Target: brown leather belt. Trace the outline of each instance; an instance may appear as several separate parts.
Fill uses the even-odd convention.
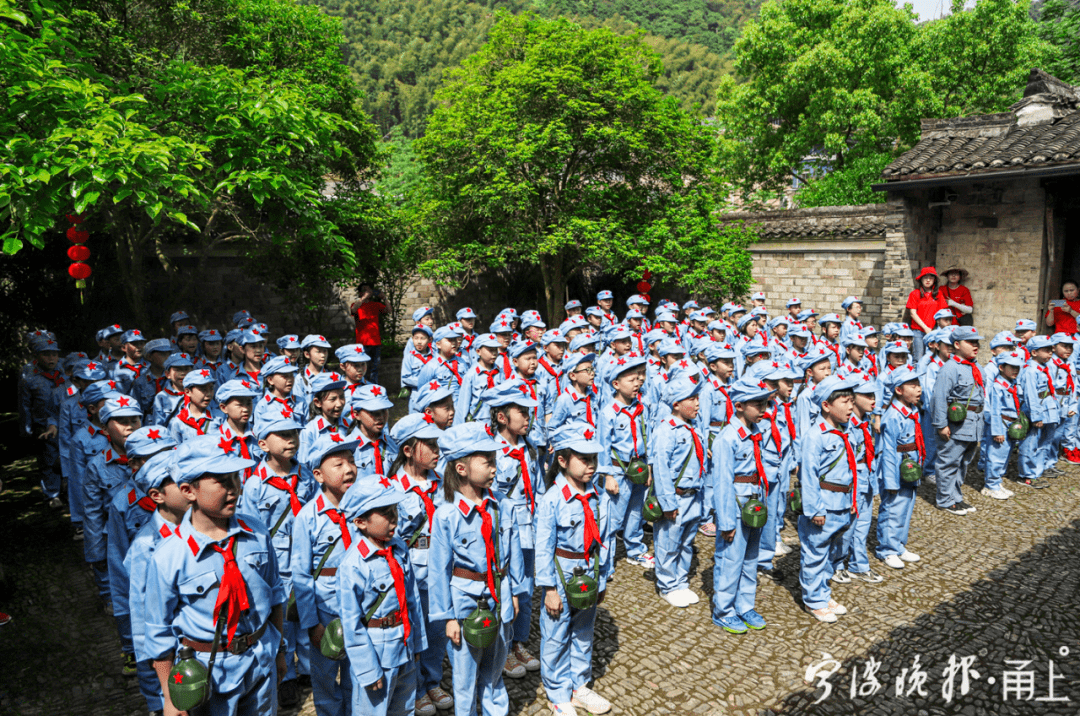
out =
[[[680,488],[676,487],[674,491],[678,496],[683,496],[695,493],[699,488]]]
[[[256,644],[265,632],[268,626],[265,623],[260,629],[253,633],[242,635],[235,635],[227,647],[223,644],[219,644],[219,649],[235,655],[242,654]],[[212,642],[204,642],[192,640],[185,637],[181,641],[182,645],[190,648],[197,652],[204,653],[212,652],[213,646]]]
[[[328,577],[335,576],[338,568],[324,568],[319,571],[318,577]]]
[[[916,443],[910,443],[906,444],[898,444],[896,448],[899,453],[917,451],[917,447]]]
[[[399,611],[395,610],[394,612],[384,617],[370,619],[366,624],[367,628],[378,628],[383,629],[395,627],[402,623]]]
[[[983,412],[983,405],[977,406],[967,406],[968,413],[969,412],[976,414]]]
[[[576,552],[560,548],[556,548],[555,552],[556,556],[566,559],[572,559],[583,560],[588,559],[588,555],[582,552]]]
[[[735,475],[733,479],[734,483],[743,483],[747,484],[760,485],[760,477],[755,474],[753,475]]]
[[[710,428],[711,427],[723,427],[727,425],[728,423],[720,421],[713,421],[709,423]]]
[[[474,581],[483,582],[487,582],[487,573],[476,572],[459,567],[453,567],[452,576],[468,579]],[[508,570],[508,565],[497,571],[500,577],[505,577]]]
[[[1071,394],[1071,393],[1068,388],[1057,388],[1054,392],[1058,395],[1067,395]]]
[[[840,485],[821,480],[820,485],[821,489],[832,492],[841,493],[850,493],[852,488],[851,484],[845,485]]]

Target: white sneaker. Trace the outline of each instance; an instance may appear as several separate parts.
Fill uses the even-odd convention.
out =
[[[659,596],[672,606],[678,608],[684,608],[690,605],[683,590],[674,590],[674,591],[662,594]]]
[[[683,590],[682,591],[685,599],[689,605],[696,604],[700,602],[700,597],[694,592],[688,588]]]
[[[904,563],[899,556],[895,555],[889,555],[882,561],[888,566],[894,569],[900,569],[904,568]]]
[[[1004,488],[1000,488],[1007,496],[1008,497],[1012,497],[1016,494],[1014,492],[1008,489],[1003,487]]]
[[[436,709],[429,697],[425,693],[424,695],[416,699],[414,709],[416,716],[434,716],[436,713]]]
[[[1006,490],[1002,488],[992,489],[984,487],[980,491],[982,495],[990,497],[994,499],[1001,500],[1009,499],[1010,495]]]
[[[918,555],[905,549],[905,551],[903,554],[899,555],[899,559],[905,562],[917,562],[921,560],[921,557]]]
[[[573,691],[571,703],[574,706],[583,708],[591,714],[602,714],[606,713],[612,709],[612,703],[587,687],[584,686]]]
[[[820,609],[814,609],[814,610],[807,608],[807,611],[819,621],[826,623],[835,623],[838,619],[835,613],[833,613],[828,607]]]
[[[780,540],[778,540],[775,545],[774,554],[777,556],[783,556],[789,554],[792,550],[785,544]]]
[[[570,703],[555,704],[549,702],[549,707],[555,716],[577,716],[576,708]]]
[[[848,613],[846,607],[840,604],[833,599],[830,599],[828,606],[828,609],[838,616],[844,615]]]

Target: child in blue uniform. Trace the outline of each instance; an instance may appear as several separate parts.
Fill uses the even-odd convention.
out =
[[[902,569],[906,562],[920,561],[920,557],[907,549],[910,522],[919,481],[907,482],[901,479],[900,466],[905,457],[909,457],[921,466],[926,462],[926,436],[923,432],[919,406],[922,390],[918,374],[909,367],[901,367],[882,379],[889,381],[892,396],[890,405],[882,417],[882,431],[880,443],[880,476],[881,498],[878,514],[876,557],[893,569]]]
[[[593,406],[595,366],[596,354],[591,352],[567,354],[562,365],[564,379],[569,383],[556,400],[549,425],[552,429],[571,421],[584,421],[596,427],[596,411]]]
[[[959,326],[952,333],[953,355],[938,373],[930,406],[932,413],[932,424],[937,433],[937,453],[935,462],[936,500],[938,508],[959,516],[975,512],[977,508],[965,502],[960,488],[968,468],[979,452],[984,424],[981,414],[985,401],[985,388],[981,370],[977,363],[980,335],[971,326]],[[966,418],[961,422],[953,422],[949,414],[950,406],[966,406]]]
[[[875,405],[877,388],[874,380],[864,380],[853,386],[854,400],[849,432],[851,442],[856,452],[859,472],[858,515],[844,535],[843,557],[834,570],[833,583],[845,583],[856,580],[872,584],[880,583],[884,579],[870,568],[867,547],[867,540],[873,515],[873,495],[880,492],[880,441],[874,430],[871,422]]]
[[[146,367],[131,384],[130,394],[137,399],[141,408],[147,416],[152,416],[155,397],[166,386],[169,381],[165,364],[174,351],[174,346],[170,340],[162,338],[148,341],[144,346],[143,353],[147,361]],[[182,376],[177,381],[177,385],[182,385]]]
[[[500,346],[498,339],[491,333],[479,335],[474,342],[476,357],[474,364],[467,369],[460,388],[455,399],[455,411],[454,424],[463,424],[467,422],[479,421],[486,424],[489,418],[489,412],[482,403],[481,396],[484,391],[493,387],[504,379],[499,369],[495,364]]]
[[[31,346],[36,355],[34,366],[19,386],[19,402],[23,436],[34,439],[32,443],[38,458],[38,467],[41,473],[41,487],[49,506],[55,509],[62,507],[60,496],[62,485],[59,448],[57,443],[59,408],[53,397],[54,389],[65,382],[63,372],[57,369],[59,354],[54,340],[43,336],[35,339]]]
[[[328,432],[346,434],[348,430],[342,419],[343,412],[348,408],[348,402],[345,398],[344,391],[345,380],[337,372],[323,371],[313,376],[307,388],[307,407],[304,415],[305,423],[300,435],[298,457],[301,467],[301,475],[306,479],[310,479],[307,466],[309,462],[307,451],[315,442],[319,435]],[[299,384],[294,385],[294,393]]]
[[[352,705],[352,682],[348,657],[335,661],[323,655],[320,646],[327,626],[340,617],[337,571],[348,554],[356,536],[339,507],[346,493],[355,482],[356,472],[353,454],[356,444],[336,434],[322,434],[309,451],[309,468],[321,489],[298,513],[292,526],[290,561],[294,597],[299,630],[308,635],[310,643],[310,667],[314,705],[318,716],[348,716]]]
[[[601,447],[599,462],[609,473],[614,489],[607,488],[607,492],[612,495],[611,520],[611,533],[621,533],[628,562],[649,569],[656,565],[644,542],[642,510],[648,485],[632,483],[625,473],[634,460],[647,461],[649,439],[644,407],[637,397],[645,380],[647,358],[643,355],[630,358],[609,373],[615,397],[601,407],[597,431],[597,439]]]
[[[402,392],[399,397],[404,397],[406,393],[415,390],[418,384],[420,371],[435,357],[430,348],[434,333],[428,326],[418,324],[412,329],[410,345],[406,349],[401,368],[401,384]]]
[[[1026,361],[1021,351],[1001,352],[994,359],[998,372],[990,385],[984,429],[988,437],[984,442],[984,449],[986,453],[984,486],[981,493],[994,499],[1004,500],[1015,494],[1003,486],[1003,480],[1008,463],[1013,451],[1019,447],[1020,441],[1008,437],[1009,426],[1016,421],[1025,419],[1028,412],[1027,398],[1016,381]]]
[[[443,625],[448,639],[454,689],[455,716],[475,716],[479,694],[484,714],[508,713],[509,702],[502,671],[513,635],[513,621],[524,578],[522,555],[513,522],[514,509],[491,490],[497,470],[495,456],[498,446],[481,423],[450,427],[438,441],[441,455],[448,461],[444,477],[444,496],[448,502],[436,510],[429,561],[430,609],[427,618]],[[498,621],[499,627],[492,645],[483,648],[468,644],[461,623],[473,613],[481,599],[485,600]]]
[[[356,390],[350,402],[354,426],[350,438],[359,442],[354,455],[358,472],[358,479],[362,481],[369,476],[383,477],[390,475],[390,468],[398,454],[398,448],[386,428],[389,417],[389,409],[394,406],[387,396],[384,387],[377,385],[366,385]]]
[[[573,714],[576,706],[598,715],[611,710],[611,703],[591,689],[593,636],[597,607],[604,599],[608,579],[612,573],[613,531],[609,519],[610,501],[603,498],[602,491],[593,481],[602,447],[595,439],[595,430],[587,423],[575,421],[554,429],[552,437],[554,460],[549,471],[551,487],[540,500],[536,515],[536,583],[544,592],[544,608],[540,616],[541,638],[541,673],[545,690],[553,712],[558,715]],[[595,580],[596,602],[584,608],[573,608],[567,596],[567,584],[578,570]]]
[[[276,356],[264,362],[260,374],[264,387],[264,394],[255,402],[252,423],[254,431],[258,434],[261,425],[268,420],[276,421],[282,418],[293,418],[299,422],[303,420],[304,416],[293,390],[298,369],[290,359],[284,356]]]
[[[167,430],[177,443],[181,443],[191,438],[213,433],[219,425],[220,417],[214,414],[211,409],[216,387],[213,373],[207,368],[190,371],[185,377],[183,386],[185,395],[176,412],[167,422]]]
[[[799,518],[798,528],[801,546],[800,584],[804,606],[819,621],[831,623],[848,610],[832,598],[830,583],[834,566],[843,550],[843,537],[858,509],[858,465],[849,434],[849,422],[853,407],[853,384],[831,375],[816,386],[813,397],[820,410],[820,417],[804,436],[801,455],[800,484],[802,488],[803,513]]]
[[[732,419],[714,443],[712,469],[714,507],[717,527],[713,580],[712,621],[726,631],[736,634],[746,633],[747,629],[764,629],[765,621],[755,609],[759,549],[763,528],[754,528],[745,524],[741,516],[743,506],[751,497],[765,501],[767,492],[778,488],[771,485],[763,460],[762,442],[764,438],[759,422],[766,413],[769,398],[773,391],[763,383],[741,380],[731,385],[730,392],[735,411]]]
[[[186,376],[194,367],[194,362],[189,354],[183,353],[174,353],[167,357],[164,364],[166,382],[152,399],[150,424],[164,427],[167,423],[169,418],[177,412],[185,394],[184,387],[184,380]]]
[[[774,576],[779,576],[773,571],[773,558],[788,553],[788,549],[780,539],[780,532],[784,524],[784,515],[786,508],[786,497],[790,488],[790,475],[797,463],[794,447],[796,432],[794,409],[790,401],[795,379],[803,375],[788,363],[773,362],[756,364],[762,367],[754,373],[774,395],[769,401],[760,426],[765,436],[762,442],[762,459],[768,482],[768,489],[762,489],[768,512],[767,522],[762,529],[759,547],[759,568]]]
[[[652,440],[648,449],[655,492],[664,514],[654,525],[655,570],[658,590],[662,598],[674,607],[684,608],[701,600],[688,586],[688,574],[693,551],[693,542],[703,511],[703,485],[706,455],[703,440],[693,426],[698,410],[701,384],[681,374],[672,378],[664,388],[663,399],[671,412],[670,417],[658,425],[652,434]]]
[[[277,684],[286,667],[281,633],[286,596],[278,571],[275,551],[264,526],[236,517],[236,503],[241,489],[238,472],[255,466],[253,461],[221,447],[217,436],[199,436],[184,443],[176,450],[170,474],[191,506],[179,526],[180,538],[162,540],[150,561],[147,577],[145,646],[160,679],[167,713],[173,713],[169,693],[169,674],[177,650],[184,645],[194,650],[196,659],[206,664],[214,647],[216,625],[223,625],[213,672],[210,700],[198,710],[200,714],[260,716],[274,711]]]
[[[137,329],[132,329],[125,332],[122,336],[121,348],[124,356],[113,366],[111,379],[117,382],[119,392],[129,394],[133,383],[145,370],[149,370],[149,366],[143,359],[146,340],[141,331]]]
[[[466,366],[456,357],[459,344],[459,337],[453,329],[447,326],[442,326],[434,332],[433,341],[436,351],[429,360],[425,361],[418,372],[415,385],[411,386],[414,395],[417,386],[434,381],[450,388],[456,397],[463,383]],[[418,412],[414,400],[410,397],[410,412]]]
[[[1046,456],[1049,452],[1057,426],[1060,421],[1060,414],[1052,372],[1049,365],[1053,356],[1052,344],[1048,336],[1032,336],[1026,344],[1031,358],[1020,374],[1019,382],[1030,410],[1031,425],[1026,436],[1020,445],[1018,465],[1021,481],[1029,487],[1040,489],[1046,486],[1046,482],[1041,479],[1046,471]]]
[[[413,566],[422,616],[429,613],[430,582],[428,568],[431,534],[436,509],[445,502],[440,474],[436,471],[440,458],[437,441],[443,431],[421,414],[412,413],[399,420],[391,431],[391,436],[400,449],[389,471],[391,478],[406,495],[398,505],[399,533],[409,551],[409,559]],[[420,716],[433,716],[437,706],[445,710],[453,705],[453,698],[440,687],[447,641],[445,630],[441,625],[425,618],[424,623],[427,645],[418,658],[416,712]]]
[[[1051,336],[1054,354],[1050,364],[1053,369],[1053,378],[1055,386],[1055,395],[1058,401],[1060,419],[1046,457],[1047,470],[1058,475],[1063,474],[1056,466],[1063,447],[1069,448],[1074,439],[1078,421],[1076,379],[1077,374],[1075,365],[1071,362],[1075,341],[1069,334],[1059,332]],[[1066,449],[1066,457],[1070,451]]]
[[[81,484],[81,476],[85,469],[85,461],[81,456],[78,441],[79,434],[88,431],[89,417],[82,403],[84,393],[93,383],[104,379],[107,375],[99,363],[84,361],[73,370],[72,377],[72,385],[68,390],[68,395],[61,404],[58,422],[58,441],[62,473],[67,482],[68,503],[76,541],[83,539],[83,508]]]
[[[496,454],[497,473],[493,490],[507,499],[503,503],[513,510],[515,527],[522,554],[524,574],[518,612],[513,625],[512,643],[509,648],[504,675],[513,678],[523,678],[527,671],[540,670],[540,662],[524,648],[531,632],[533,577],[535,572],[534,551],[534,520],[538,502],[545,489],[536,446],[528,436],[538,402],[531,397],[531,386],[518,378],[502,382],[485,394],[485,402],[491,409],[491,425],[495,433],[494,438],[500,449]]]

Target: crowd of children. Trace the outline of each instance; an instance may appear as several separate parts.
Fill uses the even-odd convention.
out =
[[[505,680],[538,670],[554,714],[606,713],[612,704],[589,687],[595,612],[615,574],[616,535],[623,541],[626,564],[653,570],[659,597],[678,609],[701,601],[687,581],[696,535],[716,538],[711,619],[730,634],[766,628],[754,602],[759,574],[776,575],[775,561],[798,545],[803,607],[820,622],[834,622],[848,611],[831,594],[832,583],[882,582],[866,553],[875,495],[879,496],[875,557],[892,570],[921,558],[907,547],[916,489],[933,482],[938,507],[958,517],[976,511],[960,490],[972,461],[982,471],[982,495],[1007,500],[1006,467],[1018,453],[1018,485],[1043,489],[1059,473],[1058,459],[1079,463],[1075,336],[1037,334],[1027,318],[989,340],[990,360],[979,360],[983,337],[942,310],[920,360],[912,359],[914,333],[907,324],[862,325],[862,300],[848,296],[840,313],[819,314],[792,297],[784,315],[770,316],[761,292],[746,306],[659,302],[648,319],[649,298],[632,295],[622,321],[612,311],[613,293],[601,291],[594,307],[570,300],[563,322],[549,327],[537,311],[502,310],[481,333],[475,311],[463,307],[449,325],[435,326],[431,308],[418,309],[403,358],[400,397],[410,412],[390,426],[388,390],[364,379],[369,356],[360,343],[335,347],[321,335],[284,335],[268,345],[269,329],[243,310],[234,315],[230,332],[196,329],[182,310],[171,317],[173,336],[148,340],[140,330],[113,325],[97,332],[98,355],[60,354],[54,335],[41,330],[29,336],[34,358],[19,378],[20,427],[38,448],[42,491],[52,507],[66,506],[107,610],[115,617],[129,675],[136,677],[151,713],[263,714],[297,703],[309,682],[317,714],[431,714],[451,708],[459,716],[508,713]],[[534,618],[539,621],[539,656],[527,651]],[[781,539],[788,515],[799,536]],[[449,658],[451,690],[444,690],[444,658]]]

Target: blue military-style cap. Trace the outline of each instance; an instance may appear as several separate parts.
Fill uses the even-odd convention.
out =
[[[802,357],[799,362],[798,369],[804,373],[818,363],[823,361],[827,361],[831,360],[832,353],[819,349],[815,349],[808,352],[806,356]]]
[[[453,393],[449,386],[445,385],[434,380],[419,385],[412,395],[411,399],[417,410],[423,412],[425,408],[446,398],[453,395]]]
[[[885,344],[884,351],[886,354],[895,353],[910,353],[910,350],[906,342],[902,340],[893,340]]]
[[[433,314],[433,308],[425,306],[415,309],[412,315],[412,320],[417,323],[423,318],[428,315]]]
[[[732,403],[744,403],[767,399],[773,392],[762,380],[752,380],[744,377],[731,385],[728,389],[728,394]]]
[[[699,304],[693,300],[687,300],[682,306],[682,310],[687,311],[692,311],[696,310],[700,308]]]
[[[183,388],[199,385],[216,384],[216,378],[214,372],[208,369],[205,368],[197,370],[192,370],[184,377],[183,384]]]
[[[473,348],[478,349],[482,347],[486,347],[495,349],[499,349],[501,346],[499,339],[492,333],[486,333],[478,336],[473,343]]]
[[[226,382],[217,388],[215,396],[219,403],[223,405],[232,399],[239,398],[249,398],[254,399],[260,396],[260,392],[257,385],[247,380],[234,379]]]
[[[551,329],[544,332],[541,339],[542,346],[546,346],[552,343],[568,343],[563,333],[558,329]]]
[[[596,437],[595,429],[589,423],[579,420],[574,420],[559,426],[551,436],[552,446],[555,451],[567,449],[582,455],[593,455],[601,453],[603,449]]]
[[[508,317],[498,317],[489,327],[489,332],[494,334],[501,333],[513,333],[512,319]]]
[[[1050,338],[1051,342],[1055,345],[1062,344],[1075,345],[1076,342],[1069,333],[1058,332],[1051,335]]]
[[[531,327],[537,327],[543,329],[547,326],[536,311],[527,311],[522,318],[521,329],[524,330]]]
[[[1015,331],[1033,331],[1037,330],[1037,326],[1034,320],[1028,319],[1019,319],[1016,323]]]
[[[300,347],[305,350],[314,347],[324,348],[328,350],[332,347],[329,341],[322,335],[314,334],[310,334],[305,336],[301,342]]]
[[[469,422],[452,426],[443,432],[438,441],[441,457],[448,461],[462,458],[475,453],[488,453],[497,451],[500,447],[488,431],[487,426],[479,422]]]
[[[634,294],[627,299],[626,302],[627,307],[635,305],[641,305],[648,306],[649,302],[645,297],[639,294]]]
[[[655,318],[656,322],[665,322],[678,323],[677,318],[675,314],[666,310],[658,312]]]
[[[361,386],[352,392],[350,403],[351,410],[365,410],[372,412],[387,410],[393,407],[393,403],[386,397],[386,391],[382,386],[375,384],[369,384]]]
[[[876,335],[878,332],[877,328],[871,325],[866,325],[868,326],[864,326],[861,332],[864,338],[871,336]]]
[[[968,341],[975,342],[983,340],[983,338],[973,326],[958,326],[953,329],[953,331],[951,339],[954,343],[958,341]]]
[[[848,295],[841,303],[841,307],[846,310],[856,303],[862,304],[863,300],[859,297],[852,295]]]
[[[200,342],[218,342],[223,340],[222,334],[216,329],[207,329],[198,333],[198,338]]]
[[[242,330],[237,328],[231,330],[226,333],[224,340],[226,344],[237,342],[243,332]]]
[[[707,314],[703,310],[699,309],[689,313],[688,320],[692,321],[703,322],[707,322]]]
[[[275,417],[260,421],[256,436],[261,441],[271,434],[302,430],[302,426],[290,413],[288,418],[283,414],[279,414]]]
[[[883,381],[887,387],[894,389],[899,386],[912,381],[919,381],[921,375],[916,369],[908,365],[904,365],[882,376]]]
[[[610,376],[612,380],[616,379],[623,374],[627,372],[641,367],[647,365],[648,361],[647,357],[643,355],[625,355],[614,359],[611,364],[610,372]]]
[[[125,446],[126,453],[130,457],[146,457],[162,451],[175,448],[178,444],[174,438],[160,425],[143,426],[129,434]]]
[[[412,438],[427,439],[438,439],[444,432],[434,424],[430,417],[421,413],[411,413],[398,420],[390,431],[390,435],[394,442],[399,445]]]
[[[666,404],[673,405],[678,402],[695,396],[699,394],[702,388],[702,382],[693,380],[688,374],[680,373],[665,384],[663,391],[663,399]]]
[[[908,324],[901,323],[896,326],[893,331],[894,335],[904,338],[914,338],[914,332]]]
[[[760,341],[755,339],[742,344],[739,349],[740,354],[745,358],[755,355],[764,354],[771,354],[771,349],[765,345]]]
[[[102,381],[107,378],[107,374],[102,364],[95,361],[89,361],[84,364],[80,364],[75,367],[72,374],[74,378],[91,381]]]
[[[490,407],[497,407],[509,405],[516,405],[529,408],[538,406],[538,401],[532,397],[533,390],[522,379],[514,378],[497,384],[491,388],[486,389],[481,396],[481,401]]]
[[[173,447],[165,448],[153,455],[140,468],[133,477],[133,481],[137,489],[147,495],[151,489],[160,490],[166,479],[171,479],[171,466],[175,456],[175,442]],[[127,454],[131,454],[129,446]],[[131,437],[127,440],[130,444]]]
[[[1002,347],[1008,347],[1015,346],[1017,341],[1014,335],[1008,331],[1001,331],[992,338],[989,345],[991,349]]]
[[[165,369],[190,367],[194,367],[194,361],[191,355],[181,352],[173,353],[165,360],[163,367]]]
[[[280,350],[291,350],[300,349],[301,347],[299,336],[295,334],[287,334],[278,338],[275,342]]]
[[[836,393],[842,391],[853,390],[858,381],[845,379],[838,376],[832,375],[817,384],[814,388],[811,398],[818,406],[822,406],[826,402]]]
[[[346,382],[344,376],[339,373],[325,370],[311,377],[309,386],[310,394],[314,395],[332,390],[340,389],[344,389]]]
[[[374,510],[395,505],[403,501],[407,495],[394,480],[378,479],[374,476],[360,479],[347,489],[339,504],[338,508],[347,520],[351,521]]]
[[[570,344],[569,349],[570,352],[576,352],[583,348],[590,346],[594,346],[600,343],[599,337],[587,332],[579,334],[573,338]]]
[[[722,331],[727,332],[728,328],[727,324],[720,320],[716,319],[709,322],[705,328],[709,331],[718,330]]]
[[[639,318],[643,319],[646,315],[639,310],[634,308],[630,308],[626,313],[624,317],[624,320],[636,319]]]
[[[585,311],[585,315],[589,315],[593,316],[602,317],[605,315],[603,311],[600,307],[596,306],[589,306]]]
[[[801,323],[807,320],[812,317],[816,317],[820,314],[812,309],[804,309],[798,313],[797,318]]]
[[[954,315],[951,309],[945,308],[943,309],[937,310],[933,316],[933,320],[947,319],[954,320]]]
[[[236,342],[241,346],[258,343],[267,341],[264,333],[257,328],[254,327],[243,330],[236,339]]]
[[[841,339],[840,344],[844,347],[854,346],[866,348],[867,344],[864,337],[861,333],[858,334],[850,333]]]
[[[364,349],[363,345],[354,343],[345,345],[335,350],[335,355],[339,363],[360,363],[369,362],[371,359],[370,355]]]
[[[733,304],[729,312],[729,316],[733,318],[737,313],[744,313],[748,310],[743,306],[739,304]]]
[[[170,462],[170,475],[177,484],[192,482],[206,475],[226,475],[257,465],[254,460],[242,457],[234,446],[214,435],[205,435],[185,440],[173,453],[173,458]]]
[[[669,334],[665,331],[658,328],[653,328],[645,334],[645,339],[646,345],[650,346],[667,338],[669,338]]]
[[[185,311],[181,310],[171,314],[169,321],[170,325],[171,324],[181,321],[190,320],[190,316]]]
[[[867,394],[876,396],[877,388],[877,380],[868,377],[856,378],[853,375],[849,378],[857,383],[852,390],[858,394]]]
[[[564,306],[564,310],[568,311],[574,309],[578,309],[582,308],[582,304],[580,300],[575,299],[567,302]]]
[[[477,315],[471,307],[463,307],[456,312],[455,316],[459,321],[465,319],[473,319],[477,318]]]
[[[232,323],[237,326],[242,320],[252,317],[250,311],[246,310],[240,310],[233,314],[232,319]]]
[[[761,306],[751,308],[750,313],[748,314],[756,318],[759,317],[768,317],[768,310]],[[704,309],[701,313],[705,313]]]
[[[749,323],[756,320],[756,316],[749,313],[746,313],[738,319],[736,323],[736,327],[741,330]]]
[[[131,330],[125,331],[122,336],[122,342],[127,343],[144,342],[147,340],[140,329],[132,329]]]
[[[514,360],[529,351],[537,351],[539,344],[527,339],[512,342],[508,349],[508,355]]]
[[[580,353],[570,353],[563,359],[562,366],[565,375],[568,375],[578,370],[581,365],[585,363],[594,363],[596,359],[596,353],[589,352],[584,354]]]
[[[710,363],[720,360],[734,360],[737,355],[735,349],[731,344],[714,341],[705,349],[705,357],[707,362]]]
[[[791,297],[786,303],[786,308],[791,308],[797,306],[801,306],[801,300],[797,297]]]
[[[1029,351],[1034,351],[1039,349],[1052,347],[1052,343],[1050,337],[1043,335],[1035,335],[1025,344]]]
[[[118,387],[115,381],[109,380],[100,380],[93,383],[80,393],[79,398],[79,403],[84,407],[91,404],[94,404],[104,399],[124,397],[117,390]]]
[[[448,325],[439,327],[435,330],[432,336],[432,341],[436,343],[444,339],[455,340],[459,337],[456,331]]]
[[[519,317],[519,315],[516,309],[512,307],[505,307],[497,314],[497,318],[501,318],[505,317],[508,319],[515,319]]]
[[[1005,365],[1009,365],[1021,368],[1025,366],[1027,359],[1022,352],[1014,350],[1015,351],[1005,351],[994,357],[994,361],[998,366]]]
[[[99,417],[103,425],[111,419],[123,417],[142,417],[143,413],[137,400],[130,396],[121,394],[107,399],[105,405],[99,410]]]
[[[672,337],[665,337],[660,343],[658,350],[658,355],[662,357],[666,355],[685,355],[685,349],[681,343],[676,339]]]
[[[291,361],[287,356],[274,356],[265,362],[260,370],[260,378],[264,379],[272,375],[286,373],[295,373],[299,370],[296,364]]]
[[[242,319],[237,323],[237,327],[241,330],[245,330],[248,328],[254,327],[257,323],[256,319],[250,316]]]
[[[194,326],[189,324],[189,325],[180,326],[176,331],[176,335],[178,338],[183,335],[193,335],[198,336],[200,331]]]
[[[413,326],[409,334],[422,333],[427,335],[429,339],[433,339],[434,334],[431,328],[427,326],[421,324],[417,324]]]
[[[833,313],[829,313],[820,317],[818,323],[823,326],[827,323],[834,323],[838,325],[842,324],[843,320],[839,314]]]
[[[624,323],[620,323],[611,325],[605,335],[605,338],[607,342],[618,340],[631,339],[633,335],[633,331],[629,326]]]
[[[613,299],[613,295],[612,291],[608,290],[603,290],[597,293],[596,301],[605,300],[609,300]]]
[[[158,338],[146,342],[144,349],[144,354],[148,356],[151,353],[159,352],[164,353],[171,353],[174,351],[174,347],[171,341],[166,338]]]
[[[121,334],[124,332],[122,328],[119,324],[113,324],[100,330],[101,339],[105,339],[117,334]]]
[[[788,336],[789,338],[796,337],[808,339],[812,337],[811,331],[803,324],[795,324],[790,330]]]

